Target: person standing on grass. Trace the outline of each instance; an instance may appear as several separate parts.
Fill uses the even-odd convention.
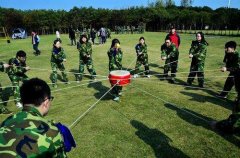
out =
[[[71,26],[69,29],[69,37],[71,42],[71,46],[76,45],[76,39],[75,32]]]
[[[64,52],[64,50],[61,46],[61,44],[60,40],[56,39],[55,41],[54,39],[53,47],[52,51],[51,60],[52,73],[50,78],[51,78],[53,85],[54,88],[57,88],[57,69],[59,69],[61,71],[63,79],[63,80],[67,85],[68,81],[67,74],[66,75],[64,64],[62,63],[66,62],[66,56]]]
[[[140,37],[139,39],[139,43],[135,46],[136,53],[137,55],[137,59],[136,63],[135,68],[134,78],[138,77],[139,69],[141,66],[142,65],[144,66],[145,70],[145,74],[149,79],[150,77],[149,73],[150,73],[148,62],[147,46],[146,42],[145,44],[145,39],[144,37]]]
[[[231,73],[233,77],[234,75],[233,81],[235,84],[236,89],[237,93],[238,94],[233,107],[232,113],[227,119],[220,121],[217,122],[215,121],[211,124],[213,128],[224,133],[231,134],[235,134],[240,133],[240,55],[238,51],[236,49],[237,43],[234,41],[230,41],[225,44],[226,56],[226,66],[222,67],[221,71],[223,72],[230,71],[230,75]],[[227,78],[224,88],[226,86],[228,89],[231,85],[232,87],[232,82],[229,78],[230,81],[229,82]]]
[[[202,32],[198,32],[197,34],[196,32],[196,40],[192,41],[191,47],[189,53],[189,58],[193,59],[192,60],[190,69],[190,73],[189,73],[187,81],[187,85],[191,86],[195,76],[199,77],[198,78],[198,83],[199,87],[203,88],[204,86],[204,67],[207,50],[208,43],[207,42],[204,37],[204,35]]]
[[[8,115],[13,113],[7,109],[2,102],[1,104],[0,102],[0,114],[3,114]],[[9,67],[9,64],[5,64],[1,62],[0,63],[0,71],[2,71],[2,72],[7,68]],[[0,101],[2,101],[2,86],[0,82]]]
[[[109,58],[109,72],[113,71],[114,70],[122,70],[122,61],[123,53],[121,48],[120,47],[120,41],[117,39],[113,39],[112,42],[111,47],[107,53]],[[113,100],[115,101],[119,101],[119,96],[121,95],[122,87],[123,86],[119,86],[117,85],[112,89],[112,93],[114,97]]]
[[[20,108],[22,107],[22,104],[20,102],[20,92],[19,83],[20,81],[23,82],[27,80],[28,80],[28,76],[24,73],[31,69],[26,65],[26,53],[22,50],[21,50],[16,53],[16,58],[11,58],[9,61],[9,65],[10,65],[7,69],[7,71],[6,71],[12,83],[14,95],[14,99],[17,107]]]
[[[0,157],[3,158],[18,157],[25,158],[29,157],[54,158],[63,158],[67,157],[66,152],[70,151],[72,147],[76,147],[75,142],[68,128],[60,123],[55,123],[44,118],[48,114],[53,98],[50,89],[47,83],[42,80],[37,78],[33,78],[23,83],[20,89],[21,100],[23,104],[23,108],[21,112],[9,117],[3,121],[0,127]]]
[[[229,68],[233,67],[234,63],[235,65],[237,61],[237,58],[233,56],[237,56],[235,55],[239,53],[228,53],[228,49],[230,49],[227,47],[235,47],[235,48],[231,48],[236,52],[236,47],[234,41],[230,41],[225,44],[225,54],[223,62],[225,63],[225,67],[229,70],[225,70],[230,72],[227,79],[226,79],[223,90],[220,94],[216,95],[217,97],[221,98],[226,99],[229,91],[231,90],[234,85],[234,77],[235,71],[233,71]],[[221,69],[222,72],[226,72],[224,70],[226,69]]]
[[[92,44],[89,42],[88,41],[87,35],[81,35],[80,40],[80,45],[78,50],[79,52],[79,75],[78,73],[76,80],[81,82],[84,71],[84,66],[86,65],[88,70],[91,75],[91,77],[94,81],[96,77],[96,73],[93,65],[92,52]]]
[[[35,52],[33,53],[37,56],[38,54],[39,56],[41,52],[40,51],[38,48],[39,42],[40,42],[40,38],[38,34],[36,33],[38,32],[33,31],[32,34],[32,40],[33,48]]]
[[[173,44],[170,38],[166,38],[165,41],[165,42],[161,47],[161,59],[164,60],[165,60],[164,70],[164,74],[162,79],[164,79],[168,77],[168,73],[171,69],[171,79],[168,81],[171,83],[175,83],[175,79],[178,65],[178,61],[179,53],[177,48],[175,44]]]
[[[94,28],[91,28],[90,35],[90,37],[92,41],[93,45],[95,44],[96,32]]]

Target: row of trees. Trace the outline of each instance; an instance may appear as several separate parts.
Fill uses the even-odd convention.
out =
[[[13,9],[0,8],[0,26],[5,26],[10,31],[14,28],[19,27],[27,29],[29,31],[36,30],[40,33],[46,34],[55,32],[57,29],[63,32],[67,32],[69,27],[78,28],[91,28],[89,27],[99,28],[103,26],[111,29],[112,31],[117,26],[138,26],[139,23],[144,23],[147,31],[153,31],[166,30],[170,25],[174,25],[181,30],[201,30],[207,28],[213,30],[223,30],[228,29],[239,30],[240,26],[240,10],[231,8],[220,8],[213,10],[208,7],[191,7],[192,0],[182,0],[182,6],[175,6],[174,1],[172,0],[158,0],[155,2],[150,4],[146,7],[133,7],[125,9],[114,10],[108,9],[95,9],[91,7],[87,8],[81,8],[73,7],[70,11],[60,10],[25,10],[25,11]]]

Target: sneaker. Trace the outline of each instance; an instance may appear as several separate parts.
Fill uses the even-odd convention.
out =
[[[132,77],[136,78],[140,76],[138,74],[133,74],[135,75]]]
[[[145,77],[149,78],[152,76],[148,75]]]
[[[19,102],[17,102],[16,105],[18,108],[22,108],[24,106]]]
[[[13,112],[8,110],[9,109],[5,108],[0,112],[0,114],[6,115],[10,115],[14,113]]]
[[[227,98],[227,94],[226,96],[219,94],[218,94],[215,96],[222,99],[226,99]]]
[[[117,95],[122,96],[122,92],[118,92],[120,93]]]
[[[119,97],[115,97],[113,100],[118,102],[119,101]]]

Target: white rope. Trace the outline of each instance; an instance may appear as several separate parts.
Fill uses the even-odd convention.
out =
[[[53,70],[48,69],[34,68],[30,67],[29,66],[30,70],[35,70],[44,71],[53,72]],[[78,73],[67,71],[56,70],[62,73],[63,72],[67,73],[68,74],[72,74],[77,75],[82,74],[82,73]],[[83,74],[85,76],[93,76],[91,74],[87,74],[83,73]],[[99,75],[95,75],[94,76],[102,77],[106,77],[108,76]],[[17,67],[22,67],[20,66],[14,66]],[[21,68],[25,68],[27,67],[23,67]]]
[[[78,85],[64,88],[55,90],[52,90],[52,92],[56,92],[64,90],[73,88],[82,86],[90,84],[95,83],[102,81],[109,80],[107,79],[101,79],[103,80],[99,80],[88,83]]]
[[[19,99],[13,99],[11,100],[0,102],[0,104],[3,103],[10,102],[18,100]]]
[[[181,84],[175,84],[177,83],[173,84],[173,86],[183,86],[188,88],[197,89],[208,90],[220,92],[228,92],[234,94],[238,93],[236,92],[226,91],[220,90],[216,90],[208,88],[204,88],[192,86],[185,85]],[[158,78],[154,79],[150,78],[144,79],[146,78],[139,79],[141,78],[134,78],[134,80],[139,81],[144,81],[151,82],[148,80],[160,80]],[[163,84],[170,84],[168,83],[160,83]]]
[[[0,87],[0,89],[10,88],[17,87],[19,86],[6,86],[4,87]]]
[[[96,105],[102,98],[106,95],[118,84],[120,80],[116,83],[116,84],[111,87],[107,92],[100,97],[100,99],[99,99],[93,104],[81,115],[69,126],[70,129],[81,119],[89,113]]]

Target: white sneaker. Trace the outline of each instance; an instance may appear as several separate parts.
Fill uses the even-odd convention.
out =
[[[119,97],[115,97],[113,100],[117,102],[119,101]]]
[[[147,78],[150,78],[150,75],[147,75]]]
[[[18,108],[22,108],[24,106],[19,102],[17,102],[16,105]]]
[[[132,77],[136,78],[140,76],[138,74],[133,74],[135,75]]]

